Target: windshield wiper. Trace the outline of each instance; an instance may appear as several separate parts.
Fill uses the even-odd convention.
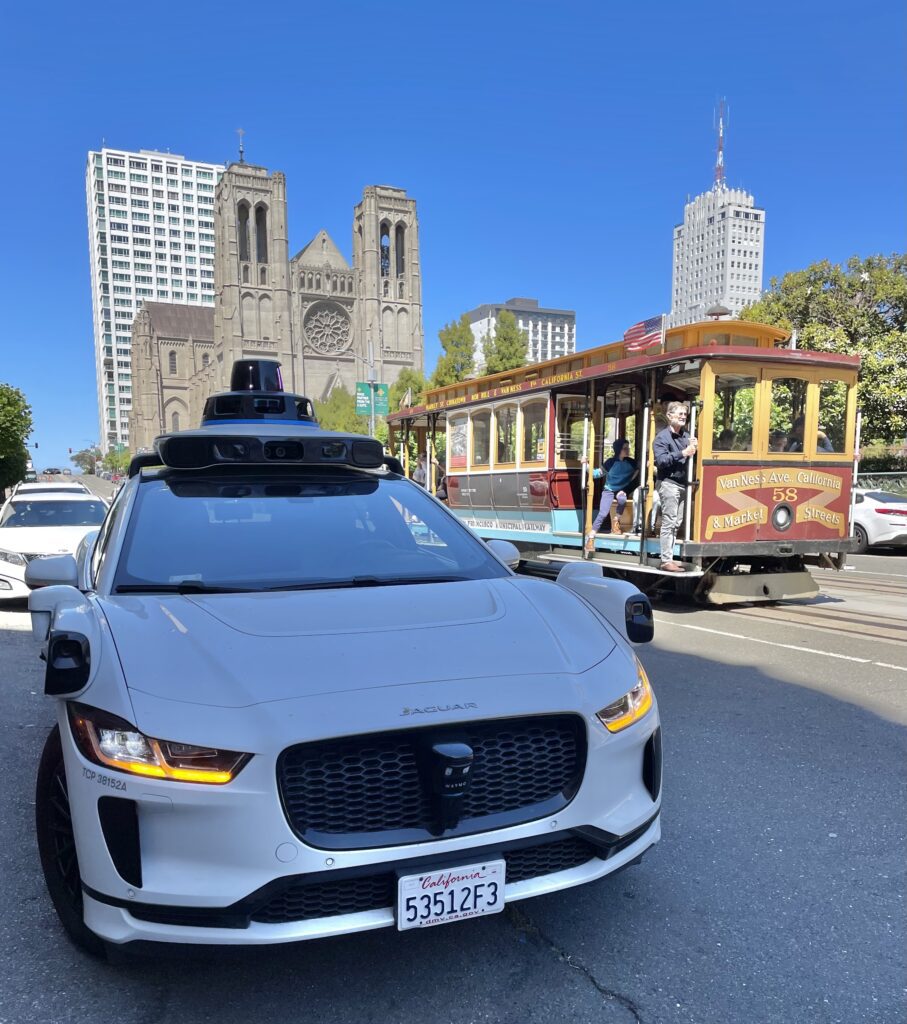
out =
[[[286,584],[266,588],[269,592],[278,591],[299,591],[325,589],[335,589],[423,584],[424,583],[441,583],[466,581],[468,577],[458,576],[381,577],[368,576],[357,576],[350,579],[313,581],[308,583]]]
[[[246,588],[242,587],[210,585],[197,581],[184,581],[174,584],[157,584],[153,583],[120,585],[116,587],[114,592],[118,594],[127,593],[139,593],[196,594],[231,593],[250,593],[259,592],[258,588]]]

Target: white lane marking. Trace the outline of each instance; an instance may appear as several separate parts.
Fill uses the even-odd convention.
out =
[[[887,573],[879,571],[850,569],[852,568],[846,566],[845,571],[849,574],[858,574],[878,576],[884,578],[907,579],[907,574]],[[843,570],[828,569],[814,566],[813,568],[820,572],[831,574],[835,574]]]
[[[875,662],[870,659],[847,655],[772,641],[685,623],[679,623],[668,619],[656,618],[656,622],[713,634],[749,642],[759,643],[779,648],[818,655],[863,664],[871,664],[875,666],[907,671],[907,667],[896,666],[886,663]]]

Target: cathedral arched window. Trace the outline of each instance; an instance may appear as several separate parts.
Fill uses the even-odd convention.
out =
[[[331,282],[331,286],[332,292],[338,292],[338,279],[336,275],[333,275]]]
[[[389,297],[390,287],[389,281],[385,280],[383,286],[383,297]]]
[[[345,278],[340,276],[339,283],[339,290],[341,294],[344,294],[346,290],[345,285]]]
[[[208,353],[202,353],[202,363],[203,369],[209,365],[209,357]]]
[[[168,370],[170,375],[175,375],[177,372],[177,355],[175,351],[170,351],[168,358]]]
[[[242,268],[242,282],[245,284],[249,283],[249,266],[245,263]]]
[[[398,298],[401,299],[405,298],[404,291],[405,286],[403,281],[398,281]]]
[[[171,431],[174,432],[179,431],[180,427],[180,418],[178,412],[173,412],[171,416]]]
[[[310,292],[314,286],[314,278],[312,273],[307,273],[307,287]]]
[[[348,293],[352,294],[353,290],[353,278],[349,276],[347,283],[347,287]]]
[[[396,274],[398,277],[404,275],[405,265],[405,226],[402,224],[397,224],[395,230],[395,246]]]
[[[380,228],[379,256],[380,258],[380,276],[385,277],[389,276],[390,272],[390,225],[386,222],[382,222]]]
[[[250,258],[249,231],[249,204],[245,202],[240,202],[237,207],[239,259],[247,262]]]
[[[259,285],[267,285],[267,267],[261,267],[259,273]]]
[[[257,262],[262,263],[268,263],[267,213],[265,205],[259,204],[255,209],[256,251]]]
[[[321,289],[321,278],[320,274],[316,274],[314,280],[314,288],[316,291]]]

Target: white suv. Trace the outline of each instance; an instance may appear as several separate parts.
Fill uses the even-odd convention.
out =
[[[637,861],[660,837],[661,740],[656,700],[630,641],[651,638],[651,609],[645,597],[585,562],[566,569],[557,583],[517,575],[494,553],[517,555],[503,542],[483,543],[427,491],[407,480],[375,440],[268,422],[217,426],[158,439],[157,455],[140,456],[97,537],[79,555],[34,561],[28,569],[34,636],[46,645],[46,692],[57,701],[57,723],[44,749],[37,782],[37,840],[50,896],[68,934],[91,952],[137,940],[214,944],[274,944],[394,925],[402,931],[499,911],[509,902],[592,881]]]

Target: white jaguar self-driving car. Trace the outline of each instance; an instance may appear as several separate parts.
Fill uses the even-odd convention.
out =
[[[419,928],[501,911],[506,903],[592,881],[637,861],[660,837],[661,739],[656,701],[632,643],[652,638],[649,601],[627,584],[605,579],[591,562],[566,567],[556,581],[519,576],[506,563],[517,551],[502,541],[484,544],[367,437],[326,433],[300,411],[304,398],[263,392],[211,398],[202,429],[159,437],[154,452],[137,457],[100,530],[71,555],[34,560],[27,569],[33,630],[47,658],[45,689],[59,709],[38,772],[36,809],[39,850],[50,896],[68,934],[90,952],[140,940],[204,944],[271,944],[387,927]]]

